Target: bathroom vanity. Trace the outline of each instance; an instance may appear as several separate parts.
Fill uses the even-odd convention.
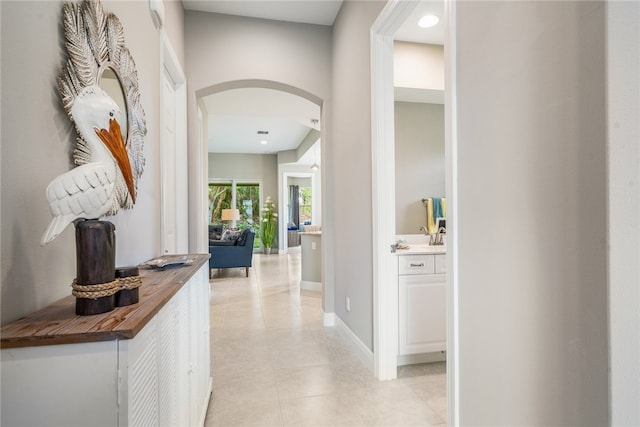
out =
[[[398,249],[396,252],[398,260],[398,295],[399,303],[398,310],[399,340],[398,357],[425,353],[442,352],[446,350],[446,246],[430,246],[425,242],[409,242],[409,249]]]

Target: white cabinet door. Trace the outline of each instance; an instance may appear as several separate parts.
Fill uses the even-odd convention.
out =
[[[190,393],[191,359],[190,347],[191,345],[194,325],[190,322],[192,308],[191,305],[191,297],[192,287],[191,282],[187,286],[183,287],[177,300],[178,332],[178,342],[176,347],[178,360],[178,367],[177,369],[180,380],[178,386],[178,415],[177,426],[188,426],[195,425],[191,420],[190,406],[192,400]]]
[[[121,402],[120,421],[120,426],[145,426],[158,425],[158,358],[157,319],[155,316],[141,331],[133,340],[120,340],[119,363],[119,370],[121,376],[119,398]]]
[[[211,388],[211,383],[209,355],[210,350],[209,337],[209,291],[208,270],[203,267],[191,280],[191,294],[190,299],[192,331],[193,337],[191,348],[191,373],[190,377],[191,425],[203,425],[206,414]]]
[[[446,349],[446,275],[430,274],[432,275],[409,275],[399,276],[399,354],[403,355],[441,351]]]

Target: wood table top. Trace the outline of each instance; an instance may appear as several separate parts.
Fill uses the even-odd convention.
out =
[[[105,341],[120,339],[132,339],[208,260],[210,254],[193,254],[188,256],[189,262],[184,265],[155,269],[144,265],[140,265],[140,276],[143,282],[139,289],[139,302],[130,306],[117,307],[110,312],[87,316],[75,315],[75,297],[69,296],[12,323],[2,326],[0,333],[0,349],[10,348]]]

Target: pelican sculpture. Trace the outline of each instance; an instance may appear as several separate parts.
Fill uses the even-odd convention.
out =
[[[101,88],[95,85],[86,87],[78,94],[70,110],[70,114],[82,139],[86,142],[88,162],[57,177],[47,186],[46,194],[53,218],[41,239],[41,244],[45,245],[57,237],[69,224],[78,219],[95,219],[118,210],[118,203],[115,192],[118,174],[122,176],[131,200],[135,202],[136,195],[133,175],[128,153],[120,130],[121,112],[114,100]]]
[[[41,244],[46,245],[63,232],[69,224],[79,219],[97,219],[103,216],[116,215],[120,209],[132,209],[136,200],[137,186],[144,168],[143,141],[146,130],[144,111],[141,104],[135,63],[131,54],[124,44],[124,32],[121,23],[113,13],[105,13],[99,0],[83,0],[78,5],[67,1],[63,6],[63,22],[67,58],[58,78],[58,87],[63,107],[74,124],[78,134],[72,158],[77,167],[55,178],[47,187],[46,194],[53,218],[41,238]],[[125,102],[123,110],[101,87],[101,80],[108,68],[116,75]],[[122,135],[120,126],[124,124],[126,119],[127,135]]]

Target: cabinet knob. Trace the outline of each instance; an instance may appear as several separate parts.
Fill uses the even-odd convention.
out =
[[[414,263],[410,263],[410,267],[424,267],[424,263],[420,263],[418,264]]]

